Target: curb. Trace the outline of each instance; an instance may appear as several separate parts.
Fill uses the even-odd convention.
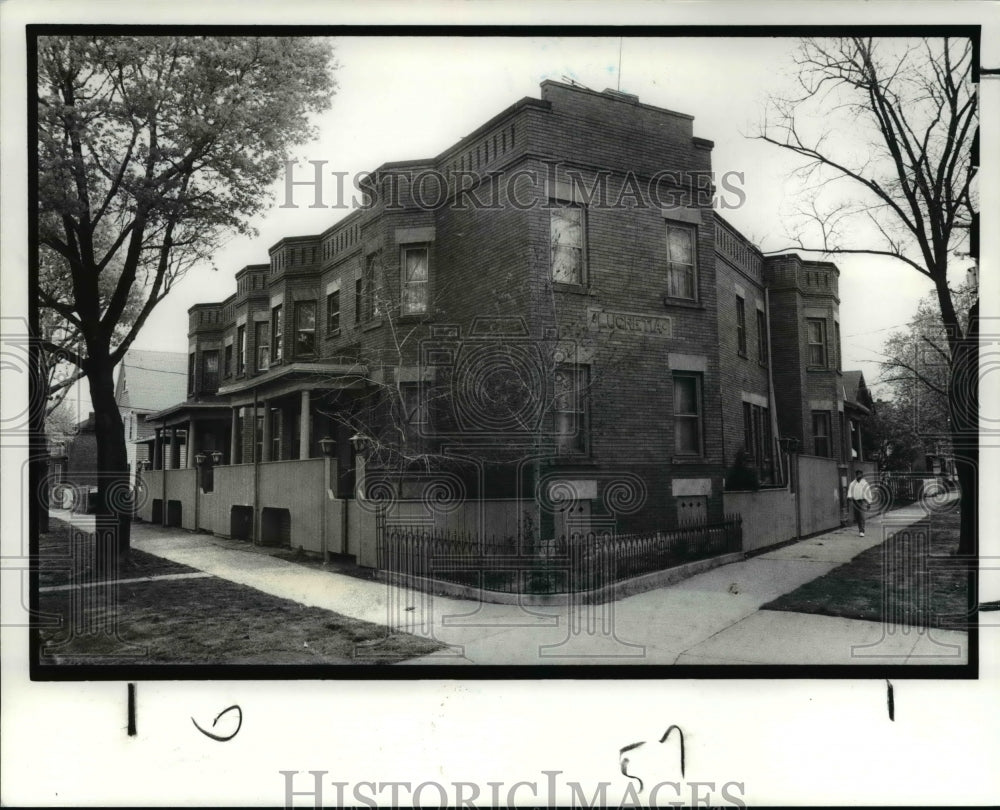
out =
[[[671,585],[695,575],[721,566],[744,560],[747,553],[740,551],[688,563],[625,580],[595,589],[570,593],[547,594],[509,593],[494,591],[423,577],[378,570],[374,579],[393,585],[410,588],[440,596],[464,599],[484,603],[537,606],[562,606],[572,604],[602,604]]]

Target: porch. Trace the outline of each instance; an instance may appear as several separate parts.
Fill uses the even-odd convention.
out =
[[[289,369],[243,382],[212,396],[180,403],[146,418],[156,429],[148,440],[150,461],[138,471],[137,519],[244,540],[255,544],[281,546],[324,554],[351,554],[362,564],[374,565],[374,546],[368,563],[362,539],[367,531],[367,519],[354,500],[356,458],[347,427],[333,418],[338,409],[348,406],[351,394],[344,392],[357,381],[334,374],[335,369],[325,367],[313,370]]]

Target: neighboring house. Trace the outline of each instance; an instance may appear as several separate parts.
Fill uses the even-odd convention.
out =
[[[49,439],[49,472],[51,488],[52,505],[59,508],[86,508],[86,493],[97,486],[97,445],[94,413],[90,411],[88,418],[76,424],[71,435]]]
[[[130,473],[134,482],[139,464],[151,459],[150,451],[153,428],[145,421],[148,415],[176,402],[186,395],[186,369],[187,359],[184,353],[141,350],[132,348],[127,352],[118,367],[115,394],[123,423]],[[185,453],[182,435],[174,446],[177,463],[171,464],[171,446],[165,448],[168,466],[184,466]]]
[[[370,202],[319,234],[284,238],[270,249],[270,261],[239,269],[232,297],[190,308],[186,397],[146,418],[156,428],[145,520],[353,554],[366,566],[374,563],[365,522],[373,518],[371,479],[399,510],[408,503],[415,520],[504,533],[516,525],[548,537],[572,525],[583,530],[613,522],[619,531],[647,532],[688,522],[722,520],[724,474],[742,448],[763,482],[785,482],[777,437],[795,437],[802,451],[834,469],[849,461],[841,361],[837,267],[791,255],[766,257],[717,213],[701,181],[710,177],[712,142],[694,136],[691,116],[650,106],[625,93],[592,91],[545,80],[540,99],[524,98],[434,158],[382,165],[374,175]],[[187,469],[165,470],[166,449],[183,430],[188,438]],[[387,465],[376,448],[404,433],[401,452],[422,463]],[[466,509],[433,498],[432,485],[464,495]],[[210,479],[192,467],[215,452],[219,462]],[[321,440],[328,438],[334,460],[325,468]]]
[[[862,427],[865,419],[873,414],[875,409],[874,401],[866,385],[863,374],[860,370],[844,371],[842,375],[843,389],[844,413],[847,420],[845,439],[848,445],[845,449],[846,457],[849,461],[862,461],[871,456],[874,449],[866,445]]]

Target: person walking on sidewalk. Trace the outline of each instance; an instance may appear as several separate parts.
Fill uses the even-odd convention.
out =
[[[855,479],[849,484],[848,497],[851,503],[854,517],[859,529],[860,537],[865,537],[865,514],[872,499],[871,492],[868,482],[864,480],[862,469],[857,469],[855,473]]]

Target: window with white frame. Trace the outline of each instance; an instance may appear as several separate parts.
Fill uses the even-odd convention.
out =
[[[684,223],[666,222],[666,232],[668,265],[667,270],[667,295],[672,298],[692,300],[696,300],[696,260],[695,227]]]
[[[808,366],[827,368],[827,348],[826,323],[824,319],[818,318],[808,318],[807,322]]]
[[[702,421],[703,415],[701,374],[696,372],[673,372],[673,404],[675,451],[678,456],[702,456]]]
[[[310,300],[306,301],[299,301],[295,303],[295,356],[300,357],[316,355],[316,300]]]

